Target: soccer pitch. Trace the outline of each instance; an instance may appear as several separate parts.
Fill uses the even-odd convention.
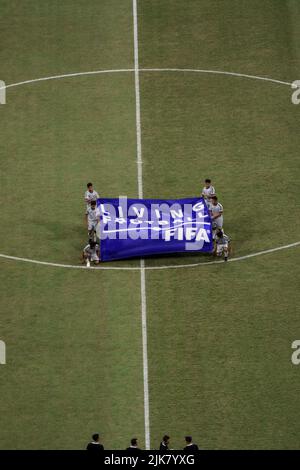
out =
[[[187,433],[204,449],[299,449],[300,421],[300,367],[291,362],[293,340],[300,340],[299,295],[299,127],[300,105],[293,105],[291,83],[300,78],[300,3],[295,0],[163,0],[69,0],[37,1],[0,0],[1,20],[0,80],[5,81],[5,104],[0,104],[1,134],[0,161],[1,176],[0,273],[0,339],[6,345],[6,364],[0,364],[0,449],[83,449],[93,432],[100,432],[106,449],[124,449],[132,437],[138,437],[141,448],[157,448],[163,433],[171,436],[171,448],[182,449]],[[97,269],[82,269],[79,258],[86,239],[84,192],[90,180],[102,197],[184,198],[200,195],[206,177],[211,178],[224,209],[224,229],[232,237],[233,253],[229,263],[214,263],[214,258],[195,253],[101,264]]]

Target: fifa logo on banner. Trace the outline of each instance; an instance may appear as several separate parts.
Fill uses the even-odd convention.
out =
[[[4,341],[0,340],[0,364],[5,365],[6,363],[6,346]]]
[[[291,346],[295,351],[292,354],[291,358],[291,362],[295,365],[300,365],[300,340],[294,340]]]
[[[6,104],[6,86],[4,81],[0,80],[0,105],[2,104]]]
[[[291,100],[293,104],[297,105],[300,104],[300,80],[295,80],[291,85],[292,89],[295,89],[295,91],[293,92]]]

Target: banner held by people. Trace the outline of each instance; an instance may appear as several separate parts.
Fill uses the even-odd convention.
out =
[[[101,261],[107,261],[135,257],[181,252],[209,252],[213,251],[212,228],[212,223],[209,211],[203,197],[198,197],[172,200],[152,199],[129,199],[125,197],[113,198],[98,198],[97,207],[100,217],[100,230],[99,235],[101,246]]]

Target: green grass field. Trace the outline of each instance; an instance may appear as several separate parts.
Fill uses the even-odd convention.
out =
[[[290,83],[300,77],[300,3],[295,0],[225,0],[138,0],[138,26],[144,198],[179,198],[199,195],[205,177],[211,177],[224,209],[224,227],[233,240],[233,258],[237,258],[299,242],[299,107],[291,103],[292,88],[287,84],[222,74],[176,71],[149,71],[143,69],[196,69],[246,74]],[[86,240],[83,194],[90,179],[102,197],[138,197],[136,113],[132,0],[40,1],[0,0],[0,77],[7,85],[45,77],[106,70],[124,71],[52,79],[6,88],[6,105],[0,105],[0,137],[1,203],[0,254],[65,265],[80,265],[79,257]],[[211,258],[200,254],[157,257],[145,260],[146,268],[195,264],[199,266],[173,269],[146,270],[146,285],[150,426],[151,448],[157,448],[163,434],[170,434],[172,448],[183,448],[185,435],[190,433],[202,449],[299,449],[300,423],[300,368],[291,363],[291,343],[300,337],[299,298],[299,245],[226,264],[207,264]],[[81,270],[30,263],[0,257],[0,339],[6,342],[7,363],[0,366],[0,449],[83,449],[93,432],[100,431],[105,448],[125,449],[131,437],[138,436],[141,448],[145,446],[141,281],[138,259],[107,263],[105,267],[133,267],[137,270]]]

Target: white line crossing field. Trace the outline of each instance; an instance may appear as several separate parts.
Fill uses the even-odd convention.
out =
[[[87,269],[85,265],[74,265],[50,262],[31,259],[13,256],[4,254],[0,254],[0,258],[9,260],[22,262],[46,266],[58,267],[59,268],[81,269],[85,270]],[[204,267],[216,264],[223,264],[224,261],[217,260],[198,263],[193,263],[177,265],[147,266],[144,267],[145,271],[163,270],[170,269],[195,268]],[[252,253],[238,257],[228,259],[228,263],[231,262],[241,261],[252,258],[273,253],[279,251],[299,246],[300,245],[300,241],[298,241],[293,243]],[[141,267],[127,266],[91,266],[88,270],[129,271],[139,271]]]
[[[143,369],[144,391],[144,415],[145,437],[145,448],[150,451],[150,429],[149,406],[149,395],[148,372],[147,330],[147,321],[146,298],[145,262],[141,258],[140,263],[141,300],[142,330],[143,358]],[[136,130],[137,152],[137,169],[138,189],[139,199],[143,199],[143,185],[142,162],[141,120],[140,99],[139,70],[139,61],[138,38],[138,25],[137,4],[137,0],[133,0],[133,17],[134,39],[135,89],[136,115]]]
[[[132,73],[141,72],[143,73],[154,72],[199,73],[228,76],[258,80],[269,82],[281,85],[286,85],[293,88],[293,82],[288,82],[268,77],[264,77],[234,72],[214,70],[181,68],[134,68],[135,69],[130,68],[126,69],[112,69],[81,72],[62,74],[23,81],[6,85],[7,86],[0,87],[0,90],[21,86],[28,84],[42,82],[51,80],[95,75],[115,73]]]

